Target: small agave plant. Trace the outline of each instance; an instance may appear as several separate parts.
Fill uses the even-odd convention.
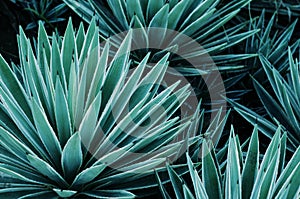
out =
[[[287,134],[288,142],[288,150],[295,151],[299,147],[300,143],[300,80],[300,63],[298,59],[294,60],[292,54],[292,50],[290,47],[287,52],[288,56],[288,65],[289,65],[286,76],[283,76],[267,58],[263,56],[260,56],[260,60],[265,73],[275,94],[275,97],[258,81],[254,77],[253,82],[256,91],[262,103],[267,115],[272,118],[273,122],[267,118],[260,115],[246,107],[230,100],[236,110],[248,121],[253,124],[258,124],[261,131],[267,136],[271,138],[276,130],[276,127],[279,122],[288,132]]]
[[[265,10],[263,10],[260,16],[256,18],[254,18],[251,24],[251,29],[260,29],[260,32],[247,39],[247,46],[246,51],[249,53],[253,52],[257,52],[267,58],[272,65],[273,65],[281,72],[285,72],[289,66],[288,51],[289,45],[293,54],[296,51],[300,43],[299,39],[294,42],[291,42],[292,35],[295,31],[296,25],[298,20],[296,20],[290,25],[286,27],[282,33],[277,33],[273,34],[275,29],[277,13],[273,14],[273,15],[269,21],[266,15]],[[253,61],[245,64],[250,67],[250,70],[255,77],[263,80],[266,77],[262,74],[264,73],[259,60],[259,57],[256,57]],[[264,27],[267,20],[266,29]],[[253,65],[256,67],[251,67]]]
[[[207,199],[211,198],[218,199],[225,198],[232,199],[246,198],[255,199],[259,198],[263,199],[268,198],[295,199],[300,197],[300,146],[295,152],[292,157],[287,163],[285,162],[286,144],[286,133],[282,134],[282,130],[280,126],[276,132],[264,155],[261,155],[259,151],[259,143],[257,126],[256,126],[251,137],[247,152],[242,152],[244,147],[240,145],[238,137],[234,135],[234,131],[232,127],[228,145],[223,149],[227,149],[227,162],[222,162],[216,161],[216,156],[214,150],[207,153],[207,147],[210,142],[205,142],[203,149],[202,163],[200,166],[200,176],[187,153],[187,162],[189,169],[189,175],[191,179],[191,184],[186,183],[170,166],[167,166],[170,180],[174,191],[175,197],[170,197],[171,193],[167,192],[164,183],[161,182],[159,174],[157,177],[163,197],[167,199],[174,198],[183,199],[181,198],[191,199],[189,198]]]
[[[235,80],[233,85],[239,82],[239,85],[243,85],[240,90],[234,89],[230,90],[230,86],[226,85],[227,91],[227,97],[235,101],[239,101],[240,97],[244,97],[243,95],[247,93],[251,93],[255,96],[255,89],[253,86],[251,79],[251,77],[249,81],[249,76],[246,72],[250,73],[252,76],[264,86],[266,86],[269,82],[266,76],[262,65],[259,57],[264,56],[274,67],[278,72],[282,73],[286,73],[289,69],[289,58],[288,54],[289,50],[294,54],[299,47],[300,43],[300,38],[294,42],[291,41],[292,36],[295,31],[297,20],[296,20],[291,24],[285,27],[284,31],[280,32],[275,31],[277,13],[273,14],[273,15],[269,20],[268,18],[264,9],[260,16],[252,19],[251,26],[248,27],[253,30],[258,29],[262,30],[260,32],[246,39],[246,47],[245,49],[248,54],[259,52],[259,56],[254,58],[245,60],[245,71],[239,74],[234,77],[228,78],[227,82],[231,79]],[[246,98],[247,106],[250,107],[257,104],[257,100],[255,97],[253,101]],[[262,110],[264,108],[260,106],[255,108],[258,110]],[[277,128],[276,124],[273,129]],[[269,3],[275,3],[270,1]],[[254,3],[253,1],[252,7]]]
[[[100,45],[98,28],[94,19],[85,33],[82,23],[76,33],[70,20],[64,36],[59,38],[55,33],[49,38],[42,24],[40,23],[36,48],[33,47],[21,28],[18,38],[20,59],[20,67],[15,66],[11,68],[0,55],[0,170],[2,174],[0,185],[0,198],[7,198],[128,198],[134,198],[136,191],[143,189],[157,187],[153,169],[162,170],[166,160],[178,156],[178,151],[184,151],[183,146],[197,143],[199,139],[194,130],[191,137],[183,133],[188,133],[187,129],[195,130],[200,112],[190,117],[186,117],[175,114],[190,93],[187,86],[178,89],[178,83],[159,90],[160,85],[167,68],[168,55],[165,56],[145,74],[149,55],[144,58],[132,72],[130,67],[129,52],[132,36],[130,31],[115,54],[111,54],[109,41],[104,45]]]
[[[258,30],[243,31],[249,22],[239,24],[233,27],[226,28],[226,23],[236,16],[240,9],[249,4],[250,0],[234,0],[227,4],[221,5],[221,0],[103,0],[95,0],[91,1],[79,0],[64,0],[65,3],[87,22],[90,22],[94,16],[102,28],[99,33],[105,38],[127,31],[131,28],[139,29],[143,29],[138,37],[143,36],[142,41],[149,45],[144,45],[145,50],[134,53],[133,56],[137,61],[141,60],[146,52],[154,52],[152,58],[161,57],[162,51],[155,52],[151,46],[154,42],[156,49],[164,49],[163,51],[170,51],[174,53],[170,58],[170,66],[175,67],[181,73],[185,75],[196,75],[203,74],[203,71],[195,69],[187,63],[182,64],[186,57],[193,58],[201,56],[208,52],[220,70],[235,70],[242,67],[227,62],[240,60],[255,56],[255,54],[236,54],[224,53],[222,52],[258,32]],[[191,48],[191,43],[177,36],[180,35],[185,35],[202,45],[202,48]],[[179,51],[182,56],[175,56]],[[171,32],[166,30],[172,30]]]
[[[38,20],[42,20],[46,25],[44,26],[49,26],[54,29],[54,25],[65,20],[67,20],[66,19],[62,17],[68,10],[67,6],[63,3],[61,1],[55,0],[48,1],[44,0],[35,0],[31,1],[17,0],[10,0],[10,1],[18,6],[22,9],[28,12],[27,17],[30,17],[31,22],[26,26],[26,30],[37,28],[38,24]]]
[[[289,22],[293,16],[298,17],[300,14],[300,7],[298,2],[297,1],[287,0],[253,0],[250,8],[255,11],[259,11],[262,9],[266,9],[267,14],[268,13],[272,13],[276,12],[281,16],[285,16],[289,18]]]

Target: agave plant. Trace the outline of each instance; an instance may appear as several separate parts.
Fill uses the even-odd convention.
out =
[[[285,164],[286,142],[286,133],[282,134],[282,129],[279,127],[264,155],[262,156],[259,151],[259,143],[257,126],[255,127],[251,138],[247,152],[243,153],[238,137],[234,135],[233,127],[231,130],[231,135],[229,139],[227,155],[227,161],[221,164],[216,159],[213,151],[206,153],[209,142],[203,145],[203,153],[207,155],[202,157],[201,171],[200,175],[187,154],[187,162],[189,169],[189,173],[191,180],[191,186],[169,166],[167,166],[170,180],[174,191],[175,196],[179,199],[186,198],[199,198],[203,199],[214,198],[249,198],[253,199],[260,198],[299,198],[300,194],[300,148],[298,148],[291,159]],[[167,192],[164,184],[160,180],[160,176],[156,175],[159,182],[162,194],[164,198],[176,198],[174,197],[170,197],[170,193]]]
[[[18,36],[20,59],[20,67],[13,65],[12,69],[0,55],[0,169],[1,173],[0,192],[1,198],[54,198],[81,197],[98,198],[132,198],[138,193],[147,194],[142,189],[157,187],[153,171],[154,167],[162,172],[166,159],[175,159],[191,145],[197,145],[201,135],[196,131],[203,113],[198,109],[194,115],[187,117],[184,112],[180,114],[176,112],[189,96],[190,92],[188,86],[178,88],[178,82],[163,89],[159,87],[166,72],[168,55],[164,56],[157,64],[147,71],[147,62],[150,55],[147,55],[135,69],[130,69],[129,52],[132,36],[130,31],[116,53],[110,53],[110,41],[100,45],[98,28],[94,19],[85,33],[82,23],[76,33],[70,19],[64,37],[58,37],[55,33],[51,37],[47,36],[44,26],[40,23],[36,48],[35,50],[21,28]],[[221,132],[227,120],[219,117],[212,122],[210,131]],[[184,165],[175,166],[182,174]]]
[[[247,26],[247,23],[243,23],[236,26],[225,29],[225,24],[235,16],[240,10],[244,6],[248,4],[251,0],[235,0],[223,6],[220,6],[220,1],[210,0],[174,0],[170,1],[160,0],[152,0],[148,1],[142,0],[108,0],[104,1],[98,0],[91,1],[79,0],[63,0],[71,8],[81,17],[88,22],[95,16],[102,29],[100,29],[101,35],[106,38],[112,35],[116,35],[131,28],[143,29],[142,33],[137,36],[144,38],[137,41],[145,41],[144,50],[133,53],[133,57],[138,61],[149,51],[156,52],[152,58],[161,57],[161,51],[154,51],[151,45],[155,44],[155,49],[163,49],[174,53],[170,58],[171,61],[170,66],[176,66],[178,71],[185,75],[198,75],[203,73],[200,69],[191,67],[188,63],[183,62],[185,57],[193,58],[201,56],[205,53],[209,53],[217,65],[219,70],[229,70],[238,69],[242,67],[232,64],[227,65],[232,61],[240,60],[255,56],[257,54],[222,54],[223,51],[256,33],[258,30],[251,30],[244,33],[243,28]],[[191,43],[177,36],[183,34],[188,36],[202,45],[202,49],[190,47]],[[175,30],[177,34],[173,32],[169,33],[167,30]],[[176,56],[176,52],[180,52],[181,56]],[[153,28],[161,28],[158,30],[153,30]]]
[[[292,36],[295,32],[295,28],[297,23],[297,19],[291,24],[286,27],[283,31],[279,31],[277,27],[276,19],[277,13],[273,14],[273,15],[270,19],[266,16],[266,12],[267,11],[263,10],[260,16],[251,18],[251,23],[249,24],[249,28],[254,30],[259,29],[261,31],[246,39],[246,43],[244,51],[249,54],[254,53],[258,53],[263,56],[267,58],[272,65],[281,73],[285,73],[289,69],[288,49],[289,44],[290,46],[291,52],[295,53],[299,47],[300,40],[292,41]],[[253,76],[264,85],[268,82],[262,66],[260,62],[259,57],[253,57],[253,58],[245,60],[245,67],[242,72],[235,76],[229,75],[226,81],[228,81],[233,83],[233,88],[230,88],[230,85],[226,85],[226,82],[225,83],[227,90],[227,97],[228,97],[234,100],[239,100],[238,96],[239,97],[244,97],[245,93],[250,94],[251,92],[255,92],[253,86],[251,79],[249,81],[249,75],[246,74],[246,72],[251,74]],[[245,101],[249,107],[256,103],[256,101],[249,100],[248,97]],[[257,107],[258,111],[262,109],[261,107]],[[242,19],[240,20],[244,21],[247,19]],[[231,91],[233,93],[231,96]],[[249,17],[247,14],[247,18]]]
[[[27,24],[26,29],[31,29],[37,27],[38,25],[37,20],[41,20],[52,28],[54,28],[53,24],[56,23],[66,20],[66,19],[61,16],[66,13],[68,9],[68,8],[65,4],[60,2],[61,1],[53,0],[35,0],[31,1],[19,0],[10,0],[10,1],[28,11],[31,19],[31,22]]]
[[[297,19],[290,25],[286,27],[284,31],[280,32],[275,28],[276,22],[275,22],[277,14],[273,14],[273,15],[269,21],[266,16],[265,10],[263,10],[260,16],[256,18],[252,19],[251,28],[254,29],[261,29],[261,31],[255,35],[247,39],[247,45],[246,52],[250,53],[253,52],[257,52],[265,57],[281,72],[285,72],[288,68],[289,63],[288,54],[288,48],[289,44],[293,54],[299,46],[300,40],[298,39],[295,43],[291,43],[293,33],[295,32],[295,28],[297,23]],[[251,70],[255,77],[258,78],[262,76],[263,70],[260,66],[261,65],[259,60],[257,56],[252,63],[247,63],[246,65],[251,67],[250,70]],[[252,68],[252,65],[257,66]],[[266,26],[266,28],[264,24],[267,22]]]
[[[278,12],[278,14],[288,16],[290,19],[292,16],[296,16],[296,17],[300,16],[300,10],[299,1],[289,0],[274,0],[276,1],[270,0],[254,0],[251,5],[251,9],[257,11],[259,11],[263,9],[267,9],[265,10],[270,13]]]
[[[269,137],[272,137],[272,134],[275,132],[277,123],[281,123],[288,132],[287,135],[289,141],[288,144],[288,148],[293,151],[297,149],[300,144],[300,129],[299,125],[300,117],[300,95],[299,91],[300,85],[300,72],[299,61],[293,59],[291,50],[290,48],[288,52],[289,66],[288,73],[285,79],[279,72],[264,56],[261,56],[260,59],[264,70],[266,74],[277,99],[278,100],[273,99],[272,94],[266,90],[266,86],[262,86],[259,82],[254,79],[253,83],[257,93],[264,107],[268,114],[273,120],[272,122],[260,115],[256,113],[248,108],[236,103],[231,101],[237,111],[246,119],[253,124],[258,124],[262,132]]]

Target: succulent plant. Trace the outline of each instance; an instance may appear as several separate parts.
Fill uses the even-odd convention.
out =
[[[237,136],[235,136],[233,128],[231,129],[231,133],[228,144],[223,148],[227,148],[227,158],[225,162],[219,162],[216,160],[215,151],[210,151],[207,156],[206,152],[209,141],[204,144],[202,149],[205,155],[202,158],[202,164],[199,166],[193,164],[188,154],[187,161],[191,183],[187,183],[167,164],[169,176],[174,192],[174,196],[170,197],[172,193],[166,192],[166,185],[160,181],[160,176],[157,175],[163,198],[203,198],[205,199],[212,198],[281,198],[285,199],[292,198],[299,198],[300,194],[300,163],[300,148],[299,146],[289,161],[285,162],[286,144],[286,133],[282,134],[282,130],[279,126],[264,155],[259,153],[259,147],[258,130],[256,126],[251,137],[247,152],[244,152]],[[195,167],[200,167],[201,171],[196,170]]]
[[[234,17],[239,12],[241,8],[248,4],[250,0],[235,0],[225,5],[221,5],[219,0],[197,0],[193,1],[189,0],[173,0],[169,1],[163,0],[107,0],[103,1],[99,0],[88,1],[82,0],[63,0],[71,8],[88,23],[94,16],[101,27],[100,34],[105,38],[119,34],[132,28],[139,29],[143,29],[143,34],[139,34],[138,37],[144,36],[139,41],[144,41],[145,45],[145,49],[132,54],[135,60],[140,61],[149,51],[153,53],[152,59],[160,58],[162,53],[161,50],[174,52],[170,58],[170,66],[174,66],[180,73],[190,76],[202,74],[200,69],[211,70],[215,69],[212,67],[194,67],[184,61],[185,57],[194,58],[201,56],[208,52],[220,70],[234,70],[239,69],[243,66],[230,62],[240,60],[255,56],[257,54],[237,54],[225,53],[224,51],[254,34],[259,30],[243,31],[249,22],[242,23],[233,27],[226,28],[226,23]],[[193,48],[189,42],[178,35],[185,35],[197,42],[203,47],[201,48]],[[183,56],[176,56],[177,51]],[[151,47],[154,43],[156,50]]]
[[[254,0],[251,4],[251,9],[255,11],[261,11],[262,9],[266,9],[267,12],[272,13],[276,12],[280,15],[289,17],[289,19],[293,16],[300,16],[300,10],[299,1],[297,0],[274,0]]]
[[[146,198],[252,198],[300,198],[300,61],[293,57],[299,48],[300,40],[293,37],[293,32],[297,31],[296,20],[283,29],[276,20],[282,16],[290,19],[299,16],[299,6],[289,0],[271,1],[231,0],[91,0],[37,1],[9,0],[19,5],[27,6],[27,10],[45,22],[31,23],[27,28],[39,24],[37,39],[31,42],[21,27],[18,38],[20,64],[8,64],[0,54],[0,198]],[[226,99],[239,114],[255,126],[250,138],[244,142],[235,134],[234,127],[226,124],[229,113],[226,109]],[[59,33],[47,34],[45,26],[64,19],[57,16],[63,14],[67,9],[66,4],[88,23],[87,31],[82,22],[76,31],[70,18],[63,37]],[[237,103],[238,99],[252,89],[251,83],[262,105],[256,109]],[[258,135],[259,131],[271,139],[269,145]],[[235,128],[239,133],[246,128],[242,124]],[[252,75],[250,81],[244,82],[248,72]],[[270,8],[260,9],[270,4]]]
[[[261,115],[242,105],[229,100],[240,114],[252,124],[258,124],[261,131],[267,136],[271,138],[276,130],[276,126],[280,124],[288,131],[287,135],[288,139],[288,148],[293,151],[297,149],[300,144],[300,130],[299,126],[300,116],[299,108],[300,100],[300,94],[299,92],[300,84],[299,80],[300,76],[299,59],[294,60],[292,56],[292,52],[289,47],[288,54],[289,66],[286,76],[281,75],[277,69],[263,56],[259,56],[264,70],[268,78],[268,80],[275,95],[266,89],[266,87],[253,78],[253,83],[256,91],[265,110],[266,115]],[[270,121],[271,118],[274,121]],[[270,116],[268,117],[263,116]]]
[[[38,25],[38,21],[40,20],[48,26],[49,26],[54,29],[54,24],[56,24],[65,20],[66,20],[63,16],[68,10],[68,8],[63,2],[55,0],[34,0],[30,1],[22,0],[9,0],[13,3],[19,6],[25,10],[28,11],[31,21],[27,24],[26,29],[26,30],[36,28]]]
[[[180,87],[178,82],[161,89],[160,85],[168,67],[167,54],[154,66],[147,71],[148,55],[134,69],[130,67],[129,53],[132,36],[130,31],[116,53],[110,50],[111,42],[100,43],[98,28],[94,19],[86,32],[82,24],[76,33],[70,20],[64,36],[60,37],[55,34],[48,36],[42,23],[40,23],[36,48],[32,46],[21,27],[18,37],[20,58],[20,67],[13,65],[11,69],[7,62],[0,56],[0,169],[2,173],[0,185],[0,198],[46,198],[80,198],[84,197],[97,198],[133,198],[138,190],[157,187],[153,169],[164,170],[164,161],[175,159],[191,145],[196,145],[201,139],[200,133],[196,131],[199,122],[204,113],[198,110],[194,114],[186,117],[184,112],[176,113],[191,93],[188,86]],[[217,130],[222,132],[226,118]],[[184,165],[174,166],[183,172]],[[220,116],[213,124],[217,126]]]
[[[288,54],[288,50],[289,46],[293,53],[299,48],[300,40],[292,41],[292,36],[295,31],[296,25],[298,21],[297,19],[292,23],[287,26],[283,31],[276,30],[276,21],[277,13],[274,13],[270,19],[265,15],[267,15],[265,10],[263,10],[260,16],[252,19],[251,28],[254,29],[260,29],[261,31],[255,35],[247,39],[247,45],[246,52],[248,53],[255,52],[262,56],[266,57],[281,73],[287,71],[289,63]],[[263,79],[262,77],[264,73],[259,60],[259,57],[256,57],[254,61],[246,64],[250,69],[255,77]],[[255,67],[250,67],[253,65]]]

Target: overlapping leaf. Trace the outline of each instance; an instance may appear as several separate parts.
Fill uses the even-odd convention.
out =
[[[189,58],[191,59],[199,57],[206,53],[210,54],[217,65],[224,70],[234,70],[242,68],[234,64],[227,64],[233,61],[246,59],[257,54],[243,54],[239,55],[235,54],[225,55],[223,51],[257,33],[257,29],[243,32],[243,28],[246,28],[247,23],[241,24],[224,30],[224,25],[230,20],[245,6],[251,1],[245,0],[240,1],[236,0],[221,6],[220,1],[210,0],[194,0],[196,1],[184,0],[177,1],[151,0],[147,1],[141,0],[110,0],[102,1],[98,0],[94,1],[75,0],[77,1],[64,0],[64,2],[86,21],[89,22],[95,16],[99,25],[103,28],[99,29],[101,36],[108,37],[129,30],[129,28],[143,28],[145,34],[134,35],[134,40],[143,41],[142,43],[137,42],[136,47],[142,47],[143,49],[133,53],[133,57],[140,62],[147,52],[157,52],[153,55],[153,59],[160,56],[161,52],[154,51],[151,48],[145,51],[149,44],[157,49],[168,49],[177,44],[177,48],[174,53],[180,52],[180,56],[173,55],[170,59],[172,61],[169,66],[181,67],[180,72],[186,75],[199,75],[199,71],[188,65],[182,67],[182,60]],[[195,41],[201,44],[205,50],[192,47],[190,42],[183,39],[182,34],[186,35]],[[174,32],[167,32],[170,30],[178,31],[174,37]],[[231,55],[231,60],[226,58]],[[211,70],[208,66],[206,69]]]
[[[285,146],[286,134],[282,134],[281,128],[278,128],[264,155],[259,153],[259,144],[257,126],[255,128],[248,147],[248,151],[242,156],[239,155],[239,149],[241,147],[236,136],[235,136],[232,128],[227,151],[226,170],[222,171],[222,175],[215,175],[216,171],[221,170],[221,167],[216,160],[210,158],[214,150],[206,154],[206,158],[202,156],[202,174],[200,176],[187,153],[187,163],[189,167],[189,173],[193,184],[186,184],[181,177],[175,172],[170,169],[169,175],[176,198],[230,198],[287,198],[297,198],[300,192],[299,185],[299,181],[295,180],[300,176],[299,170],[300,164],[299,153],[300,146],[287,163],[280,157],[285,155],[286,148]],[[214,175],[219,183],[226,182],[221,186],[206,186],[205,181],[206,175]],[[171,198],[169,193],[166,190],[158,175],[158,179],[163,198]],[[281,164],[285,166],[282,171],[279,166]],[[260,161],[259,155],[263,155],[262,161]],[[206,168],[210,168],[214,172],[209,172]],[[211,161],[206,161],[206,159],[211,159]],[[206,144],[202,147],[207,148]],[[241,162],[238,158],[242,158]]]
[[[63,39],[55,35],[51,39],[47,35],[42,24],[40,23],[37,51],[34,55],[30,41],[21,29],[18,38],[21,64],[18,75],[12,71],[7,63],[0,56],[0,89],[1,109],[0,148],[1,152],[0,161],[0,170],[8,179],[9,187],[0,186],[0,197],[7,196],[27,198],[49,196],[55,198],[61,197],[132,198],[136,195],[128,191],[144,188],[151,188],[157,186],[154,177],[154,167],[162,172],[166,159],[179,156],[178,151],[183,152],[182,143],[186,144],[187,148],[199,142],[199,133],[195,127],[199,117],[203,117],[198,110],[194,115],[188,116],[176,112],[185,101],[190,93],[188,86],[180,88],[178,82],[162,90],[158,90],[158,86],[162,82],[168,66],[168,54],[163,57],[154,67],[147,71],[149,55],[134,69],[130,68],[129,53],[133,35],[130,31],[116,53],[111,53],[111,43],[107,42],[100,47],[98,27],[93,19],[86,33],[82,25],[76,33],[70,20]],[[111,1],[112,5],[123,6],[117,2]],[[146,184],[144,178],[150,179]],[[180,174],[187,170],[181,169]]]
[[[274,134],[277,124],[279,123],[288,131],[287,135],[288,141],[288,148],[294,151],[299,146],[300,142],[300,128],[299,124],[300,118],[300,105],[299,84],[300,86],[299,77],[299,73],[300,69],[298,60],[294,60],[292,56],[292,51],[293,50],[289,49],[288,56],[289,64],[288,73],[286,78],[280,74],[278,70],[263,56],[260,57],[261,63],[271,85],[271,87],[275,95],[266,90],[263,85],[254,79],[253,82],[257,93],[265,109],[268,114],[273,120],[273,122],[257,114],[246,107],[231,101],[237,111],[246,119],[253,124],[258,123],[260,128],[263,133],[270,137]]]

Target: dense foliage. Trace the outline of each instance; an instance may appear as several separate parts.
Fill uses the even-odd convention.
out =
[[[18,44],[19,62],[9,64],[0,54],[0,198],[200,198],[300,198],[300,68],[298,19],[300,11],[300,2],[287,0],[147,0],[93,0],[35,1],[11,0],[2,2],[0,6],[14,4],[26,10],[29,23],[19,29],[17,40]],[[74,12],[63,32],[55,27],[64,20],[69,7]],[[183,35],[200,44],[202,48],[194,47],[181,36]],[[195,66],[190,60],[198,60],[209,55],[208,59]],[[27,36],[28,29],[37,33],[34,39]],[[78,23],[75,15],[87,23]],[[218,92],[212,88],[226,88]],[[140,44],[143,49],[135,49]],[[229,110],[225,102],[234,110]],[[223,79],[218,78],[221,73]]]
[[[167,166],[170,179],[177,199],[178,198],[251,198],[299,198],[299,181],[298,177],[300,172],[299,158],[300,154],[299,148],[295,153],[289,162],[285,164],[284,157],[285,159],[286,134],[281,135],[282,130],[278,128],[261,161],[260,158],[258,132],[256,127],[255,127],[246,153],[242,153],[242,148],[239,141],[232,127],[228,147],[227,158],[227,162],[218,162],[214,157],[214,151],[210,151],[207,156],[206,152],[208,143],[204,142],[203,149],[201,172],[201,179],[191,160],[187,154],[187,163],[189,168],[189,172],[192,182],[194,193],[178,174],[169,166]],[[161,190],[164,198],[171,198],[165,189],[162,182],[159,181]]]

